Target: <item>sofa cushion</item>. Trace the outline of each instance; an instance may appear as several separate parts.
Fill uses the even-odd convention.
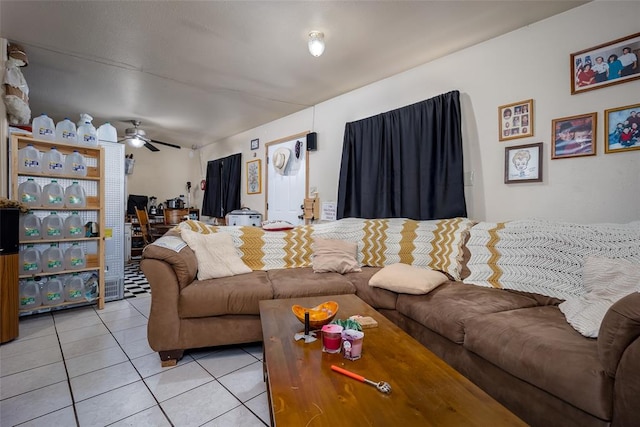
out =
[[[634,292],[618,301],[607,311],[601,325],[597,341],[600,360],[609,376],[614,377],[617,371],[618,365],[629,345],[640,336],[640,293]]]
[[[244,314],[259,315],[259,301],[273,299],[273,292],[266,273],[262,271],[256,271],[251,273],[227,277],[194,282],[182,290],[179,297],[178,308],[180,318],[191,318],[217,316],[228,314]]]
[[[183,239],[194,252],[198,261],[198,279],[202,280],[232,276],[239,274],[250,273],[251,269],[245,265],[236,251],[232,238],[229,234],[221,233],[202,234],[184,228],[181,233]]]
[[[169,233],[144,248],[142,259],[156,259],[168,263],[173,269],[181,289],[189,285],[195,279],[198,270],[197,259],[192,249],[186,244],[177,251],[169,248],[168,246],[163,246],[163,242],[169,237],[174,242],[176,238],[180,239],[179,236],[168,236]]]
[[[385,289],[373,287],[369,286],[369,281],[372,276],[382,269],[378,267],[363,267],[361,272],[348,273],[344,275],[355,287],[357,296],[375,309],[386,309],[395,310],[398,294]]]
[[[278,299],[314,296],[346,294],[351,294],[355,293],[355,288],[348,279],[338,273],[315,273],[312,268],[292,268],[288,269],[281,269],[269,270],[267,274],[273,289],[273,298]]]
[[[502,290],[465,285],[459,282],[447,282],[425,295],[413,295],[399,294],[396,307],[399,312],[456,343],[463,344],[465,331],[465,324],[472,319],[480,315],[535,306],[536,302],[532,299],[524,296]]]
[[[326,239],[314,238],[313,248],[312,265],[314,272],[319,273],[334,272],[342,274],[350,272],[354,272],[361,271],[360,267],[356,258],[357,256],[358,247],[356,243],[352,242],[334,239]]]
[[[440,272],[426,268],[422,268],[400,263],[396,263],[383,268],[370,279],[369,286],[386,289],[394,292],[418,295],[428,293],[443,283],[448,280],[447,276]]]
[[[466,323],[464,347],[500,368],[521,379],[603,420],[610,420],[612,415],[613,380],[606,374],[599,360],[596,340],[584,337],[567,324],[563,315],[556,306],[545,306],[528,308],[484,315],[475,317]]]

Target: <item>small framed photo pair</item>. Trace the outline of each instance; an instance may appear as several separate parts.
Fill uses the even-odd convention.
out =
[[[635,150],[640,150],[640,104],[626,106],[605,110],[605,154]]]
[[[505,173],[504,180],[505,184],[533,182],[542,182],[542,156],[543,142],[535,143],[509,147],[505,147]]]
[[[533,136],[533,99],[526,100],[498,107],[499,136],[499,140],[502,141]]]
[[[597,112],[561,118],[552,120],[552,159],[558,159],[576,157],[591,156],[596,155]]]
[[[640,54],[640,32],[570,54],[571,70],[571,95],[604,87],[640,79],[640,65],[638,61]]]

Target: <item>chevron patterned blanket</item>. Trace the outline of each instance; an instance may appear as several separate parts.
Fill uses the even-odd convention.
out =
[[[239,226],[211,226],[199,221],[189,220],[181,223],[178,228],[185,228],[202,233],[210,233],[223,232],[231,234],[244,263],[253,270],[264,270],[311,266],[313,249],[312,248],[313,238],[337,239],[350,241],[358,243],[358,260],[361,265],[380,267],[399,262],[443,271],[460,281],[463,243],[474,222],[465,218],[460,218],[426,221],[416,221],[408,219],[364,219],[348,218],[332,222],[301,226],[285,231],[266,231],[259,227]]]
[[[592,256],[628,260],[635,263],[640,263],[640,221],[627,224],[602,224],[584,225],[531,219],[499,223],[480,222],[471,229],[467,247],[472,255],[467,264],[470,274],[463,283],[492,287],[518,290],[546,295],[563,299],[583,295],[586,291],[582,284],[582,272],[586,256]]]

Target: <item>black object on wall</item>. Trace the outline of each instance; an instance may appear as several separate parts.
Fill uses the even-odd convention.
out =
[[[316,132],[312,132],[308,134],[307,133],[306,140],[307,146],[306,144],[307,151],[316,151],[317,149],[317,134]]]
[[[0,210],[0,255],[4,255],[15,254],[19,252],[19,210],[16,208],[4,208]]]
[[[204,195],[202,209],[202,214],[206,216],[222,218],[229,212],[241,208],[241,168],[242,158],[240,153],[223,158],[207,162],[206,188]]]

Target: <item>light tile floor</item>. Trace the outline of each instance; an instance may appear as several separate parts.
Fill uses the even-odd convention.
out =
[[[269,410],[262,370],[262,348],[260,344],[210,349],[188,352],[176,367],[162,368],[158,356],[147,344],[146,323],[150,307],[151,297],[139,297],[107,303],[103,310],[86,307],[21,318],[19,339],[0,346],[0,426],[108,426],[226,426],[263,427],[269,424]]]

